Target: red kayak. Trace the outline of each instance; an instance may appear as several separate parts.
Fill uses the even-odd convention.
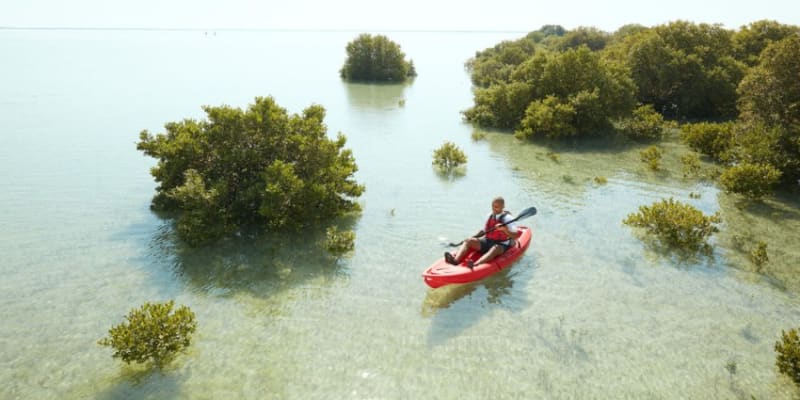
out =
[[[513,264],[525,251],[529,246],[532,234],[529,227],[519,226],[521,236],[517,239],[515,244],[500,256],[486,263],[475,265],[473,269],[467,267],[467,260],[476,260],[481,257],[477,251],[471,250],[462,261],[460,265],[452,265],[446,262],[443,257],[426,269],[422,275],[426,284],[434,289],[449,284],[461,284],[476,281],[487,277]]]

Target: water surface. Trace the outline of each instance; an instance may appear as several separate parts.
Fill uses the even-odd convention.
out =
[[[34,31],[0,30],[0,105],[0,276],[0,398],[8,399],[327,398],[792,398],[799,393],[775,368],[774,342],[800,319],[795,267],[800,264],[800,218],[796,195],[788,194],[753,205],[722,193],[708,180],[682,178],[678,158],[687,150],[673,139],[666,144],[665,171],[653,173],[638,161],[638,144],[546,145],[519,142],[504,132],[487,132],[484,140],[472,141],[473,127],[463,123],[458,113],[471,105],[471,85],[462,64],[476,51],[523,35],[505,33],[387,32],[415,63],[419,78],[406,85],[347,84],[338,79],[346,44],[357,32]],[[329,134],[344,133],[359,165],[358,181],[366,185],[360,217],[338,221],[358,234],[352,257],[333,260],[319,250],[320,231],[302,237],[248,232],[193,250],[176,241],[172,223],[148,210],[155,186],[148,172],[154,162],[134,149],[140,130],[161,132],[164,122],[203,117],[201,104],[245,107],[254,97],[268,95],[294,114],[313,103],[326,107]],[[515,266],[479,283],[433,289],[426,288],[419,274],[447,249],[444,244],[475,233],[496,195],[503,195],[512,212],[536,205],[540,213],[524,222],[535,230],[531,248]],[[162,373],[124,365],[95,343],[132,308],[145,302],[171,300],[192,307],[200,324],[192,348]],[[707,213],[720,211],[725,221],[711,257],[683,261],[649,244],[621,223],[627,214],[668,196],[685,201]],[[431,168],[431,154],[443,141],[454,141],[470,157],[463,176],[442,176]],[[745,256],[758,237],[768,242],[771,262],[758,271]]]

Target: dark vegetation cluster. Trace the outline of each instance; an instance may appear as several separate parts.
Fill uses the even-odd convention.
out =
[[[559,26],[546,26],[517,40],[505,41],[477,53],[466,64],[476,87],[473,106],[463,112],[465,119],[480,126],[510,130],[519,138],[571,138],[623,134],[638,140],[659,140],[664,134],[665,121],[681,124],[681,139],[692,148],[731,169],[723,174],[720,183],[726,190],[757,198],[768,194],[775,186],[797,184],[800,173],[800,28],[771,21],[758,21],[734,31],[715,25],[677,21],[653,27],[627,25],[612,33],[584,27],[568,31]]]
[[[324,124],[325,110],[321,105],[308,106],[301,114],[290,115],[270,97],[259,97],[245,110],[225,106],[204,108],[208,119],[198,121],[191,119],[166,124],[166,133],[153,135],[146,131],[141,132],[137,148],[159,161],[151,171],[158,185],[152,205],[155,209],[178,212],[176,227],[180,238],[194,246],[251,225],[262,226],[271,230],[295,230],[318,224],[359,209],[355,200],[365,189],[352,178],[357,168],[352,152],[344,147],[347,139],[341,133],[334,139],[329,138]]]
[[[433,160],[432,164],[438,168],[445,171],[450,171],[467,162],[467,156],[455,143],[447,141],[433,152]]]
[[[721,218],[718,214],[707,216],[692,206],[670,198],[653,204],[649,206],[640,206],[638,213],[630,214],[622,223],[644,229],[649,233],[654,235],[666,245],[688,250],[692,252],[701,251],[710,252],[710,247],[706,241],[713,233],[718,232],[717,224],[721,223]]]
[[[409,78],[416,77],[416,72],[412,60],[406,61],[405,56],[401,49],[400,45],[383,35],[362,34],[347,44],[346,49],[347,57],[344,65],[340,70],[340,77],[349,81],[394,82],[402,82]]]
[[[160,369],[191,345],[191,337],[197,327],[194,314],[189,307],[185,306],[174,307],[174,300],[163,303],[153,303],[147,302],[137,309],[132,309],[126,317],[126,321],[109,329],[108,336],[98,341],[100,345],[112,347],[115,351],[112,357],[119,358],[126,363],[149,363]]]

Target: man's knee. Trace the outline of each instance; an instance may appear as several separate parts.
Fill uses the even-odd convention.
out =
[[[496,256],[501,255],[504,251],[505,250],[503,246],[496,244],[492,246],[489,251],[490,253]]]

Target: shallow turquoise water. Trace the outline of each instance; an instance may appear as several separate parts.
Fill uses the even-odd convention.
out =
[[[84,31],[5,31],[0,31],[0,49],[5,56],[0,72],[0,184],[0,316],[0,398],[390,398],[791,398],[799,393],[775,369],[773,343],[800,318],[796,289],[754,272],[727,243],[725,233],[752,230],[769,235],[776,277],[787,273],[798,258],[800,218],[792,203],[769,203],[776,213],[753,215],[730,206],[731,200],[709,183],[680,179],[678,172],[650,173],[638,163],[638,147],[548,148],[516,141],[512,136],[488,131],[486,140],[470,140],[473,128],[463,123],[458,112],[471,105],[470,83],[462,63],[476,51],[523,34],[402,32],[388,33],[414,61],[419,77],[409,85],[345,84],[338,77],[346,43],[357,35],[352,32],[244,32]],[[198,250],[176,243],[171,223],[148,210],[155,186],[147,170],[155,163],[134,149],[141,129],[160,132],[164,122],[202,117],[201,104],[243,106],[266,94],[294,113],[315,102],[326,107],[329,133],[344,132],[360,168],[356,178],[366,185],[362,216],[341,223],[356,230],[356,250],[350,259],[334,260],[319,252],[320,231],[299,237],[241,235]],[[530,250],[515,266],[480,283],[430,290],[419,274],[447,248],[443,245],[477,231],[495,195],[503,195],[512,211],[536,205],[540,214],[525,221],[535,232]],[[161,374],[125,366],[95,343],[131,309],[144,302],[172,299],[193,308],[200,325],[190,352]],[[710,213],[721,209],[726,220],[712,259],[681,262],[647,246],[620,221],[639,206],[672,196]],[[442,177],[430,167],[432,151],[447,140],[455,142],[470,157],[463,177]],[[609,178],[605,186],[592,182],[595,175]],[[556,150],[558,163],[545,155]]]

